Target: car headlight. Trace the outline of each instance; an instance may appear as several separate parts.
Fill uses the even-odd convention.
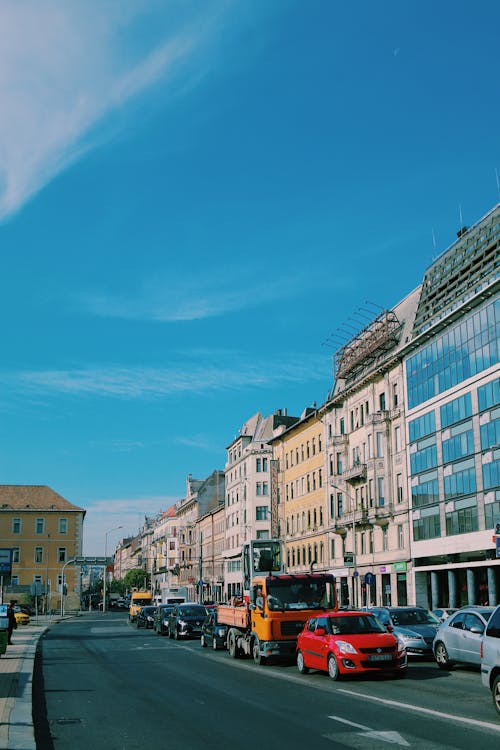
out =
[[[338,649],[341,653],[345,653],[356,654],[358,653],[354,646],[351,643],[343,641],[336,641],[336,645]]]
[[[179,625],[183,627],[187,625],[186,621],[185,621],[181,619],[179,619],[178,622]]]
[[[405,642],[401,636],[399,634],[397,637],[398,646],[398,650],[401,651],[405,650],[406,646],[405,647]]]
[[[419,633],[414,633],[410,631],[406,631],[408,632],[400,632],[396,635],[401,638],[404,643],[417,640],[422,641],[424,640],[421,635],[417,634]]]

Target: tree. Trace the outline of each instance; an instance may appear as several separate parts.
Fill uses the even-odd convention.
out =
[[[134,589],[132,588],[142,589],[147,588],[145,589],[149,590],[150,583],[150,579],[149,574],[145,571],[142,568],[129,570],[123,579],[123,583],[126,589]]]

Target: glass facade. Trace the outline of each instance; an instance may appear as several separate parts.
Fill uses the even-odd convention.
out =
[[[500,515],[500,377],[475,389],[471,389],[416,418],[409,421],[410,463],[412,482],[413,533],[415,541],[439,537],[442,533],[451,536],[491,528]],[[498,362],[497,342],[500,319],[500,308],[498,300],[471,314],[408,360],[407,379],[410,407],[414,407],[458,384],[473,375]],[[482,521],[483,507],[478,505],[477,493],[479,487],[484,491],[484,526]],[[474,434],[479,436],[480,446],[474,443]]]
[[[424,347],[416,354],[408,358],[407,369],[408,405],[411,409],[471,377],[498,363],[498,342],[500,331],[500,300],[495,300],[473,313],[439,336],[431,343]]]

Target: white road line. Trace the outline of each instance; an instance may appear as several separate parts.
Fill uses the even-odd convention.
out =
[[[448,719],[457,722],[490,729],[500,733],[500,724],[495,724],[451,714],[444,713],[439,711],[386,699],[376,697],[341,688],[337,690],[364,700],[371,700],[371,701],[404,709],[444,719]]]

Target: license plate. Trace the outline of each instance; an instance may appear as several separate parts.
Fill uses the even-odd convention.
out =
[[[392,660],[392,658],[391,654],[371,654],[373,655],[369,655],[369,661],[388,661]]]

